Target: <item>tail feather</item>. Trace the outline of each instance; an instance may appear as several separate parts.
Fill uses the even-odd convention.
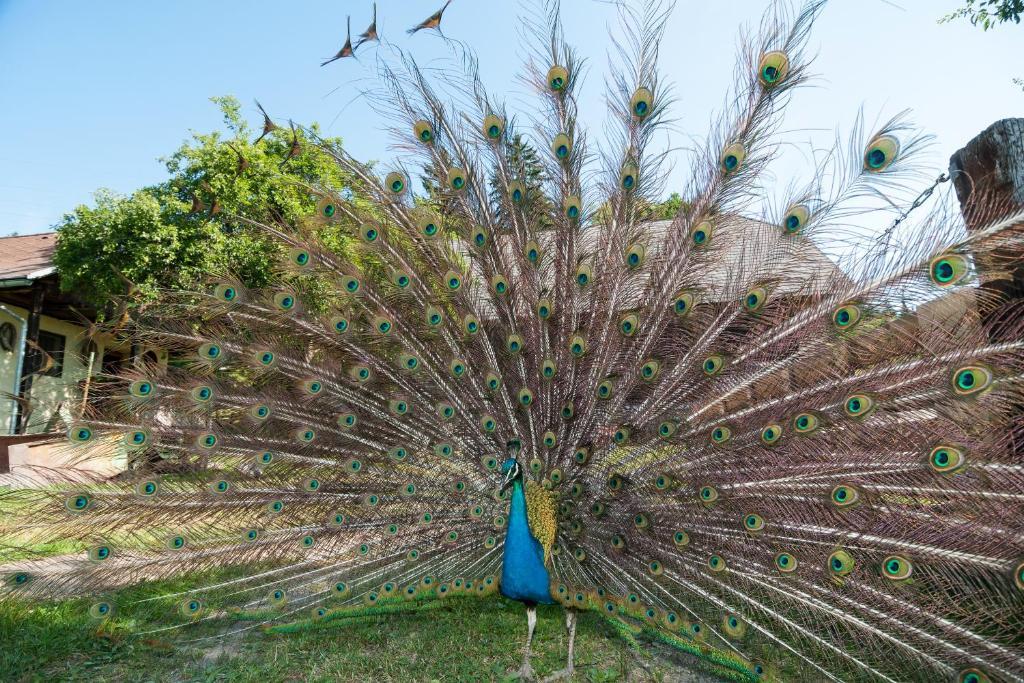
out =
[[[567,606],[599,610],[631,639],[644,631],[703,653],[734,673],[822,679],[1020,679],[1024,544],[1015,525],[1024,506],[1024,481],[1014,449],[1024,374],[1023,310],[975,284],[1008,278],[1019,263],[1024,213],[993,201],[974,231],[944,201],[923,218],[905,216],[881,237],[860,224],[904,206],[925,176],[920,153],[930,143],[900,114],[871,132],[859,116],[845,152],[840,144],[758,220],[750,217],[778,148],[782,111],[811,74],[805,41],[823,1],[793,12],[777,4],[742,46],[734,92],[694,161],[683,207],[672,220],[651,221],[651,207],[663,190],[666,155],[655,150],[673,97],[657,67],[667,5],[624,10],[608,89],[610,146],[597,149],[577,121],[582,62],[564,40],[555,3],[541,3],[524,79],[540,96],[534,122],[524,127],[487,93],[469,57],[454,104],[411,59],[382,69],[382,113],[395,123],[403,163],[382,175],[333,146],[320,147],[355,180],[350,188],[309,187],[312,216],[301,225],[236,219],[280,242],[280,261],[261,290],[220,274],[201,292],[164,292],[157,302],[134,306],[122,333],[169,360],[97,380],[84,412],[68,429],[70,454],[83,462],[120,449],[132,468],[115,483],[85,478],[72,489],[16,492],[29,514],[13,545],[63,538],[78,556],[21,559],[7,566],[13,595],[95,595],[95,617],[110,615],[108,594],[129,583],[194,575],[205,577],[162,596],[170,615],[156,630],[237,619],[242,629],[304,617],[343,621],[455,595],[490,595],[499,585],[508,502],[496,486],[505,442],[519,438],[532,480],[557,496],[557,528],[550,552],[553,596]],[[423,169],[425,195],[412,197],[410,168]]]

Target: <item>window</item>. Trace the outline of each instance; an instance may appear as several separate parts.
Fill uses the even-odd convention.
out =
[[[126,359],[124,355],[119,354],[109,351],[105,351],[102,361],[102,374],[111,375],[119,374],[123,367]]]
[[[48,376],[58,377],[62,376],[66,338],[65,336],[41,330],[39,333],[38,343],[44,352],[52,358],[52,365],[41,374]]]

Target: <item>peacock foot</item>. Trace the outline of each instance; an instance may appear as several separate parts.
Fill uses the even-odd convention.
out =
[[[529,660],[525,660],[522,665],[517,671],[512,673],[512,677],[524,681],[537,681],[536,676],[530,664]]]
[[[552,681],[563,680],[567,680],[571,679],[574,673],[574,666],[567,666],[567,667],[554,672],[544,679],[543,683],[548,683]]]

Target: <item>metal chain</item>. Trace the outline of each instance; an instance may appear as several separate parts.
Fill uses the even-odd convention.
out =
[[[950,176],[944,172],[937,177],[930,187],[921,192],[908,208],[897,217],[891,226],[883,233],[882,237],[884,238],[886,247],[888,247],[889,240],[893,232],[909,215],[912,212],[924,204],[930,197],[939,185],[950,180]]]

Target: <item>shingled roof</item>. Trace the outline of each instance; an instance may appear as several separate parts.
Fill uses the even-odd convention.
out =
[[[56,232],[19,236],[0,237],[0,280],[35,280],[54,273],[53,258],[57,239]]]

